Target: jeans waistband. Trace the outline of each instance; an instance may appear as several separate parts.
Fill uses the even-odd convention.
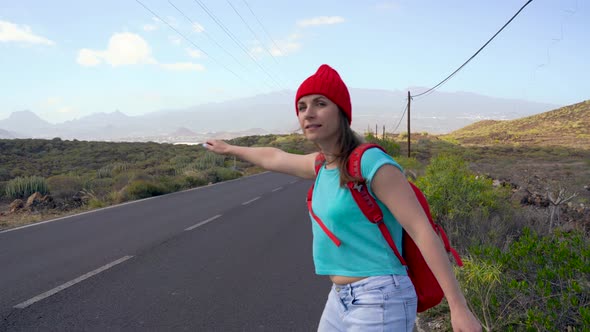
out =
[[[399,285],[399,278],[405,277],[407,276],[395,275],[383,275],[381,276],[373,276],[348,284],[341,285],[339,284],[333,284],[332,289],[338,292],[345,290],[356,290],[354,289],[368,290],[385,286],[390,284]]]

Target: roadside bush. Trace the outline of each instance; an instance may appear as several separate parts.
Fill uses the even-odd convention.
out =
[[[156,183],[143,180],[137,180],[130,183],[127,187],[125,191],[126,194],[129,199],[140,199],[145,198],[162,195],[167,193],[166,189],[160,183]]]
[[[495,214],[500,220],[506,220],[503,214],[509,213],[508,198],[509,193],[507,189],[493,187],[491,179],[476,175],[471,173],[466,162],[456,155],[442,155],[432,159],[430,164],[425,168],[425,175],[417,180],[417,185],[424,193],[428,200],[434,218],[444,227],[453,243],[461,247],[465,248],[482,239],[486,239],[488,234],[482,234],[481,230],[498,231],[486,226],[491,216]],[[508,218],[507,223],[512,221]],[[508,229],[511,227],[502,227]]]
[[[217,182],[225,181],[235,179],[240,177],[241,173],[232,169],[228,168],[217,168],[215,171]]]
[[[381,139],[375,136],[371,133],[367,133],[365,136],[365,141],[368,143],[374,143],[380,145],[386,152],[388,154],[391,156],[398,156],[400,153],[401,149],[398,143],[397,144],[394,140],[386,139]]]
[[[207,170],[203,172],[203,179],[208,183],[215,183],[234,179],[242,176],[243,175],[239,172],[230,168],[224,168],[219,167]]]
[[[130,165],[128,163],[124,162],[115,162],[102,167],[97,171],[97,178],[108,178],[130,169]]]
[[[38,192],[43,195],[49,193],[47,182],[44,177],[34,176],[30,176],[26,177],[18,177],[9,181],[8,182],[5,190],[6,196],[12,199],[20,199],[27,198],[34,193]]]
[[[93,190],[98,197],[105,197],[108,193],[112,191],[115,180],[111,178],[97,178],[95,179],[91,179],[87,184],[87,189]]]
[[[183,178],[186,184],[186,188],[192,188],[202,186],[207,184],[207,182],[205,178],[200,174],[194,173],[189,174],[191,175],[187,175]]]
[[[126,172],[125,172],[115,176],[113,186],[113,190],[117,191],[121,190],[127,186],[130,182],[130,178],[134,175],[133,174]]]
[[[57,199],[68,200],[72,199],[76,193],[83,189],[82,181],[79,176],[59,175],[48,177],[47,182],[49,189],[49,191],[53,197]]]
[[[484,330],[495,330],[560,331],[583,330],[590,325],[590,241],[577,232],[568,233],[559,231],[547,236],[540,236],[526,228],[519,239],[513,242],[505,252],[494,246],[480,246],[472,249],[472,253],[475,258],[467,259],[465,267],[457,270],[457,275],[465,294],[475,313],[484,325]]]

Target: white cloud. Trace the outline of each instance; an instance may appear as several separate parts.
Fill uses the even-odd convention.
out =
[[[274,45],[271,49],[271,54],[274,56],[286,56],[295,52],[301,49],[302,45],[303,44],[296,42],[288,41],[286,42],[279,42],[279,48],[275,47]]]
[[[316,17],[308,19],[301,20],[296,23],[300,27],[305,27],[323,25],[337,24],[345,21],[343,17],[337,16],[319,16],[321,17]]]
[[[273,56],[286,56],[295,52],[301,49],[302,45],[299,41],[303,36],[298,33],[293,33],[288,36],[286,40],[278,40],[276,45],[273,43],[270,48],[270,51]]]
[[[175,36],[169,36],[168,38],[171,43],[175,45],[180,45],[181,43],[181,39],[179,37]]]
[[[52,46],[56,43],[48,39],[34,34],[29,26],[25,25],[20,26],[16,24],[6,21],[0,21],[0,42],[23,42],[28,43],[49,45]]]
[[[187,48],[186,50],[190,57],[191,56],[193,58],[201,58],[205,57],[205,56],[202,51],[190,48]]]
[[[205,29],[201,24],[197,23],[193,23],[192,26],[193,32],[195,32],[200,33],[205,31]]]
[[[263,54],[264,53],[266,53],[263,47],[259,46],[257,46],[250,49],[250,53],[252,56],[257,57]],[[271,53],[272,55],[272,52]]]
[[[110,38],[108,46],[106,50],[101,50],[81,49],[78,55],[77,62],[83,66],[96,66],[104,61],[114,67],[124,65],[147,64],[157,64],[156,60],[152,58],[151,50],[146,41],[137,34],[129,33],[116,33]]]
[[[270,52],[271,55],[275,57],[280,56],[286,56],[295,52],[301,49],[302,45],[298,40],[301,39],[302,35],[297,33],[293,33],[284,40],[277,40],[273,43],[268,46],[268,52],[264,47],[259,45],[255,46],[250,49],[250,54],[255,57],[259,58],[258,57],[266,55]]]
[[[56,105],[61,103],[62,99],[59,97],[49,97],[44,103],[44,105],[49,106],[51,106]]]
[[[103,56],[104,52],[89,50],[91,49],[81,49],[78,54],[77,61],[80,65],[85,66],[95,66],[101,63],[101,59]]]
[[[203,71],[206,69],[203,65],[190,62],[181,62],[183,63],[162,64],[161,63],[161,67],[169,70],[182,71]]]
[[[149,32],[157,30],[159,28],[155,25],[151,24],[146,24],[143,26],[143,30],[147,32]]]

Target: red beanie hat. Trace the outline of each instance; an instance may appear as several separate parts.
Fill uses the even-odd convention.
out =
[[[296,94],[295,103],[296,112],[298,115],[299,111],[297,105],[300,98],[312,94],[319,94],[323,95],[339,106],[346,116],[350,126],[351,120],[351,99],[347,87],[338,74],[334,69],[327,65],[324,64],[320,66],[315,74],[307,78],[299,87]]]

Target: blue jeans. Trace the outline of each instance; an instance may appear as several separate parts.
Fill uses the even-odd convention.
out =
[[[349,332],[358,331],[366,332],[379,331],[413,331],[417,310],[417,298],[414,287],[408,276],[396,275],[369,277],[351,284],[341,285],[333,284],[318,327],[319,332],[345,331]]]

